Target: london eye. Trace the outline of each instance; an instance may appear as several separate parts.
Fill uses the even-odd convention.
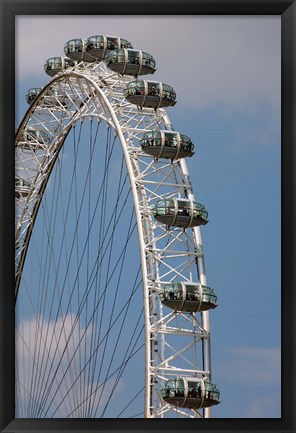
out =
[[[167,113],[176,104],[177,96],[172,84],[149,79],[157,68],[153,55],[134,48],[130,42],[120,37],[97,35],[67,41],[64,47],[65,57],[53,57],[45,61],[44,70],[50,78],[44,86],[28,89],[26,97],[29,107],[16,133],[15,193],[16,207],[15,243],[16,249],[16,416],[20,418],[108,418],[133,417],[158,418],[211,418],[213,407],[220,402],[220,392],[212,378],[210,343],[210,311],[217,307],[217,294],[207,283],[201,229],[209,221],[207,208],[195,198],[185,158],[196,157],[195,138],[174,129]]]

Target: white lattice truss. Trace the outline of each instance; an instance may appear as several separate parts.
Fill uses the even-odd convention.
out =
[[[157,200],[174,197],[194,198],[185,161],[156,160],[142,152],[139,142],[145,132],[157,129],[173,130],[165,110],[161,109],[139,108],[127,102],[123,95],[123,86],[134,78],[113,74],[102,62],[91,64],[81,63],[55,76],[42,90],[30,107],[17,132],[16,139],[16,175],[25,180],[25,184],[18,186],[16,192],[16,296],[18,290],[27,249],[37,212],[50,174],[67,134],[76,122],[88,118],[107,123],[115,132],[121,143],[130,179],[137,219],[142,267],[145,319],[146,373],[145,396],[145,417],[164,417],[172,410],[182,417],[211,417],[210,407],[202,411],[169,406],[160,396],[160,386],[171,377],[182,376],[193,376],[210,379],[209,313],[185,313],[172,311],[165,316],[157,294],[164,284],[175,281],[196,281],[197,268],[200,283],[206,285],[202,244],[199,227],[185,229],[164,226],[153,219],[150,209]],[[46,132],[36,137],[31,130]]]

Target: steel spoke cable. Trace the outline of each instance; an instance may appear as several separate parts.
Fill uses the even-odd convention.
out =
[[[90,213],[91,187],[91,176],[90,174],[89,190],[89,194],[88,217],[88,232],[92,231],[91,230],[90,225],[91,222]],[[90,268],[89,267],[89,249],[90,243],[88,243],[87,254],[87,269],[86,280],[89,281]],[[110,157],[110,152],[112,153],[109,148],[110,148],[110,139],[107,138],[107,144],[105,154],[105,160],[108,160]],[[94,146],[96,143],[96,139],[94,141],[92,138],[92,129],[91,127],[90,140],[90,157],[92,161],[92,141]],[[85,325],[87,328],[87,320],[88,314],[87,312],[88,308],[88,304],[86,301],[85,314]],[[104,198],[104,193],[107,176],[107,173],[104,177],[103,186],[103,196]],[[91,334],[91,340],[90,344],[92,348],[94,336],[92,332]],[[86,379],[86,371],[85,371],[83,383],[90,383]],[[85,338],[85,353],[87,353],[87,341]],[[105,162],[104,175],[107,171],[107,165]],[[84,392],[86,391],[86,387],[84,385]],[[100,224],[100,230],[102,229],[101,222]],[[98,128],[96,132],[96,137],[97,137]],[[95,300],[97,295],[95,291]],[[88,295],[85,299],[88,300]],[[91,120],[91,126],[92,124],[92,118]],[[102,221],[102,214],[101,219]],[[91,353],[91,347],[90,350]],[[109,170],[109,165],[108,168]]]
[[[144,344],[143,344],[131,354],[128,360],[125,361],[125,366],[129,361],[129,360],[133,358],[144,346]],[[99,385],[92,391],[92,394],[87,397],[90,398],[91,398],[93,394],[97,392],[103,385],[103,383]],[[119,369],[123,366],[121,364],[107,379],[107,380],[111,379],[118,370]],[[66,417],[68,418],[73,413],[71,413]],[[84,402],[81,402],[80,405],[84,404]]]
[[[71,331],[71,333],[72,333],[72,332]]]
[[[89,149],[89,154],[90,152],[89,159],[92,164],[94,152],[97,141],[100,124],[100,122],[97,122],[97,126],[93,138],[93,121],[91,118],[90,122],[91,128],[90,132]],[[90,211],[91,179],[92,174],[90,169],[89,184],[88,207],[88,232],[90,232]],[[81,371],[82,365],[82,354],[80,350],[79,355],[79,371]],[[78,290],[78,305],[80,305],[80,290]],[[87,260],[89,263],[89,242],[88,245],[87,256]],[[87,265],[87,281],[88,279],[89,269],[89,265]],[[81,330],[79,326],[79,337],[81,334]],[[85,340],[85,354],[86,352],[86,338]],[[80,388],[82,391],[82,381],[80,384]],[[74,343],[74,339],[73,342],[73,350],[75,350]],[[76,370],[75,375],[76,378],[78,373],[78,372]],[[78,265],[78,256],[77,254],[77,267]],[[87,311],[86,313],[86,318],[87,316]],[[90,168],[91,170],[91,165]]]
[[[73,146],[74,154],[75,167],[74,176],[74,209],[76,220],[77,221],[78,221],[79,207],[78,203],[77,184],[77,169],[76,171],[77,163],[77,158],[78,152],[76,140],[74,140],[74,148]],[[79,232],[78,229],[75,233],[76,259],[76,267],[78,267],[79,259]],[[77,282],[77,291],[79,295],[77,296],[80,296],[80,276],[78,273]],[[78,141],[80,144],[81,140],[81,135],[83,123],[84,122],[80,122],[80,127]],[[79,371],[81,368],[82,363],[81,360],[81,356],[79,356]],[[80,382],[79,390],[80,388],[80,392],[81,394],[82,387]],[[80,333],[80,325],[78,328],[78,332]],[[69,263],[68,259],[67,262]]]
[[[115,232],[115,224],[116,220],[119,197],[120,187],[122,175],[123,165],[123,161],[122,159],[120,174],[119,178],[120,180],[118,186],[116,202],[114,219],[113,223],[112,236],[108,243],[109,247],[109,254],[105,282],[106,287],[110,270],[111,260],[113,248],[113,244]],[[104,343],[103,353],[101,357],[101,362],[99,370],[98,379],[99,380],[101,374],[101,370],[103,365],[106,348],[108,341],[108,336]],[[113,313],[117,295],[118,287],[117,285],[117,289],[113,303],[111,315],[109,321],[109,328],[112,321]],[[99,327],[99,331],[98,340],[100,339],[100,331],[102,327],[103,315],[102,313],[101,316]],[[105,300],[106,296],[106,290],[104,290],[104,294],[102,306],[102,312],[104,311]],[[128,239],[131,227],[131,223],[133,219],[133,211],[130,220],[129,228],[128,230],[127,237]],[[123,255],[123,263],[125,255],[126,248]],[[122,270],[119,274],[121,275]]]
[[[53,192],[53,196],[55,197],[63,197],[63,195],[61,185],[61,179],[59,175],[59,181],[58,192],[58,193]],[[56,209],[55,218],[49,217],[45,218],[44,221],[48,223],[47,219],[48,220],[50,221],[51,225],[55,226],[56,217],[57,213],[57,207]],[[60,175],[60,173],[62,169],[61,161],[63,161],[63,148],[62,150],[62,155],[60,159],[57,164],[59,168],[59,173]],[[46,196],[43,200],[43,204],[44,214],[46,217],[47,213]],[[51,313],[50,313],[48,321],[48,330],[51,318]],[[53,337],[56,341],[56,336],[54,332]],[[63,199],[61,198],[61,203],[63,208]],[[45,355],[45,352],[43,349],[43,359]],[[48,237],[52,240],[52,234]],[[52,247],[52,253],[54,257],[54,252]],[[42,291],[45,292],[45,288],[43,287]],[[56,202],[56,206],[57,206],[58,200],[57,198]],[[40,388],[39,391],[39,395],[41,391],[41,389]],[[63,313],[61,308],[61,310],[60,309],[62,315]],[[47,301],[47,297],[46,296],[45,301]],[[64,334],[65,336],[65,330],[63,330]],[[49,273],[50,271],[50,267],[48,267],[49,269]],[[43,317],[45,317],[45,314],[43,314]],[[71,401],[69,405],[72,405]],[[45,302],[44,306],[44,308],[46,304]],[[52,205],[55,202],[53,201]],[[37,398],[36,401],[38,400]]]
[[[82,306],[83,308],[84,304],[85,303],[81,303],[80,308],[78,311],[78,317],[80,313],[82,310]],[[85,299],[84,297],[84,302],[85,302],[86,297]],[[104,250],[107,251],[107,250],[108,249]],[[89,284],[86,285],[89,286]],[[91,290],[91,287],[90,288]]]
[[[50,220],[51,226],[55,227],[56,223],[59,197],[61,196],[61,174],[62,166],[61,162],[63,161],[63,147],[61,151],[62,157],[58,158],[57,165],[59,168],[59,170],[55,170],[55,173],[59,172],[58,183],[58,192],[59,193],[55,194],[55,190],[53,195],[56,199],[55,214],[53,219],[52,214],[51,210],[51,217],[47,216],[46,195],[41,204],[45,218],[44,221],[49,227],[48,222]],[[54,259],[54,251],[52,245],[52,240],[54,233],[54,230],[50,230],[53,234],[48,234],[48,245],[50,245],[52,254],[50,257],[49,263],[47,262],[47,266],[48,274],[46,286],[44,284],[42,289],[42,293],[47,293],[46,287],[48,287],[49,277],[51,272],[51,268],[52,256]],[[53,309],[53,304],[55,296],[55,290],[52,295],[52,301],[49,310],[49,317],[47,327],[46,335],[48,335],[49,327]],[[52,342],[55,335],[55,327],[52,337]],[[55,203],[53,199],[52,204],[52,210]],[[41,317],[45,317],[45,310],[44,311]],[[45,374],[47,366],[47,362],[45,367],[44,374]],[[40,381],[43,385],[44,380]],[[46,303],[43,304],[45,309]],[[57,273],[55,268],[55,274]],[[45,301],[46,302],[47,298],[46,296]],[[55,174],[56,178],[58,176]],[[44,358],[44,351],[43,356]]]
[[[52,379],[53,380],[55,376],[56,375],[60,364],[64,355],[68,342],[72,335],[74,327],[73,327],[70,332],[68,339],[66,343],[66,346],[60,358],[59,363],[56,369]],[[96,306],[94,311],[88,323],[88,328],[92,320],[94,315],[99,305],[99,302]],[[123,249],[117,262],[115,266],[117,267],[119,263],[121,256],[123,255],[124,249]],[[75,352],[76,353],[82,340],[83,339],[81,339],[78,344],[76,349]],[[84,331],[83,336],[84,336],[87,331],[87,327]],[[52,380],[51,383],[49,387],[47,388],[51,389],[52,385]],[[90,362],[91,356],[90,358],[87,362],[86,365]],[[108,285],[107,285],[105,289],[103,290],[106,292]],[[101,295],[100,301],[102,300],[103,294]],[[111,281],[109,279],[108,283]],[[69,367],[68,365],[67,370]],[[79,315],[75,316],[78,317],[78,316]],[[126,244],[125,247],[126,249]],[[112,274],[111,277],[112,279]]]
[[[130,418],[135,418],[139,417],[145,413],[143,412],[141,412],[137,414],[129,417]]]
[[[115,304],[116,303],[119,286],[120,280],[122,275],[124,262],[125,261],[126,249],[125,249],[121,262],[121,266],[119,271],[119,275],[112,307],[108,328],[109,330],[111,324],[114,312]],[[104,361],[107,346],[109,338],[109,333],[108,331],[108,336],[105,341],[103,351],[103,353],[101,357],[101,361],[97,382],[99,382]],[[115,344],[111,360],[109,363],[108,369],[106,375],[109,373],[118,343],[119,338],[117,338],[117,340]],[[109,274],[109,267],[111,260],[112,255],[113,239],[112,240],[108,262],[108,269],[106,278],[106,282]],[[128,231],[127,237],[128,236],[132,227],[133,218],[134,214],[134,208],[130,219]],[[99,405],[100,403],[102,394],[104,391],[104,386],[98,403]],[[119,334],[121,334],[122,330],[122,326],[119,330]]]
[[[119,339],[121,335],[121,331],[123,330],[124,325],[131,302],[132,298],[133,297],[130,297],[127,304],[127,308],[120,326],[120,332],[117,339],[116,346],[117,346]],[[120,370],[116,379],[112,389],[108,400],[105,406],[104,411],[105,411],[108,405],[114,391],[121,376],[121,372]],[[124,362],[126,357],[130,346],[137,328],[140,318],[142,314],[143,310],[142,311],[136,324],[134,330],[133,334],[131,336],[130,341],[127,347],[123,360]],[[134,286],[136,285],[136,282],[140,273],[141,267],[141,265],[140,265],[136,276]],[[113,355],[110,362],[110,368],[113,361],[113,358],[116,350],[113,350]],[[141,283],[142,285],[142,279],[139,284],[135,287],[138,288]]]
[[[141,319],[142,319],[143,313],[143,308],[142,308],[132,334],[128,345],[127,346],[123,359],[122,364],[123,366],[126,359],[127,356],[128,358],[128,353],[133,340],[135,334]],[[123,373],[123,369],[120,369],[116,378],[112,389],[107,402],[106,403],[102,413],[101,417],[103,416],[111,400],[113,394],[116,388]],[[116,344],[117,346],[121,333],[118,337]],[[127,316],[127,312],[124,317],[124,321],[125,320]],[[113,361],[113,356],[110,363],[110,365]]]
[[[91,118],[90,123],[90,128],[89,149],[89,156],[91,164],[90,167],[89,185],[88,192],[88,196],[87,217],[87,222],[88,232],[90,232],[90,227],[91,197],[92,174],[92,141],[93,125],[93,121]],[[86,278],[88,281],[89,277],[89,269],[90,263],[89,265],[90,257],[90,243],[88,243],[86,255]],[[88,303],[86,303],[85,320],[85,326],[87,325],[88,307]],[[87,352],[87,339],[85,339],[84,353],[86,354]],[[88,383],[86,380],[86,372],[84,375],[84,384]],[[84,392],[83,396],[85,396],[86,388],[86,386],[84,386]],[[84,418],[86,414],[84,411]]]
[[[23,336],[24,335],[20,333],[19,329],[16,329],[16,330],[19,334],[20,338],[21,338],[23,343],[23,347],[26,348],[28,353],[32,359],[32,363],[36,363],[35,362],[34,358]],[[25,387],[26,391],[26,392],[30,398],[32,397],[29,391]],[[29,413],[27,411],[27,417],[31,417]],[[17,382],[21,385],[20,381],[17,378]],[[37,371],[37,366],[36,369]],[[38,371],[37,372],[38,374]]]
[[[106,376],[105,380],[102,385],[100,384],[99,388],[105,384],[110,378],[114,376],[114,374],[120,371],[120,377],[121,377],[128,363],[133,356],[133,352],[143,332],[144,328],[144,324],[143,323],[142,327],[139,332],[137,338],[132,347],[129,355],[127,359],[125,359],[115,371],[107,377]],[[138,353],[139,350],[143,348],[145,344],[143,343],[135,353]],[[98,405],[94,415],[95,419],[97,417]],[[138,319],[135,329],[138,327],[139,321]],[[141,317],[143,313],[143,309],[140,314]],[[134,336],[135,332],[133,332]],[[102,418],[102,414],[100,417]]]
[[[80,369],[77,366],[77,361],[75,357],[73,368],[69,369],[70,383],[72,383],[77,374],[77,369]],[[76,213],[77,215],[77,186],[76,171],[75,174],[75,186],[74,188],[75,192],[74,201]],[[77,405],[77,398],[78,392],[76,386],[72,395],[74,407],[78,406]],[[64,225],[68,224],[65,218],[65,212],[63,204],[63,200],[61,200],[61,206],[63,222]],[[77,159],[78,150],[79,150],[75,139],[74,141],[74,159]],[[68,263],[68,253],[67,240],[65,237],[65,258]],[[70,296],[71,290],[71,284],[69,274],[67,274],[68,288],[69,297]],[[71,326],[73,326],[73,319],[70,314]],[[67,358],[69,363],[70,355],[67,350]],[[63,362],[61,365],[62,374],[64,374]],[[72,344],[72,349],[73,351],[75,347],[73,339]],[[82,124],[79,134],[81,138]],[[59,314],[63,315],[62,307]],[[64,331],[64,339],[66,340],[67,337]],[[65,385],[68,390],[67,381],[65,381]],[[79,285],[78,287],[78,297],[79,295]],[[80,333],[80,326],[78,329]],[[76,239],[78,239],[78,235],[77,237]],[[79,140],[80,143],[80,137]],[[70,402],[70,396],[69,399]],[[63,148],[64,150],[64,145]]]
[[[77,316],[78,318],[79,315],[79,310]],[[80,306],[83,307],[83,306],[84,305]],[[81,309],[82,309],[82,308],[81,307]]]
[[[118,220],[116,221],[118,207],[121,195],[127,178],[127,174],[122,184],[123,171],[124,155],[121,161],[121,165],[117,192],[117,196],[115,202],[116,204],[113,211],[110,220],[110,224],[113,220],[113,231],[117,226]],[[101,283],[100,285],[101,279],[101,273],[102,267],[97,266],[97,270],[96,275],[99,275],[99,278],[96,277],[95,286],[95,294],[96,294],[94,303],[96,304],[96,295],[100,296]],[[92,391],[96,365],[97,365],[97,361],[98,351],[93,361],[92,378],[90,378],[91,370],[91,365],[89,365],[88,378],[88,383],[91,383],[90,393]],[[93,344],[100,339],[100,326],[99,328],[98,336],[94,334],[91,343],[90,354],[93,348]],[[100,242],[105,240],[105,235],[102,240],[101,233],[101,229],[100,232],[98,247],[99,252],[101,252],[103,248],[103,243]],[[94,329],[96,330],[98,327],[98,314],[96,314],[94,322]],[[88,416],[89,416],[91,409],[89,404],[88,412]],[[112,317],[109,322],[109,327],[112,320]],[[97,289],[99,283],[99,291]],[[111,227],[111,224],[108,225]]]
[[[44,324],[45,310],[47,298],[47,292],[45,289],[44,283],[46,278],[49,278],[51,262],[51,255],[50,259],[46,261],[48,265],[47,268],[49,272],[44,272],[43,287],[41,291],[41,296],[39,305],[38,310],[41,313],[37,315],[36,331],[39,326],[42,334]],[[45,224],[42,226],[47,229],[47,234],[46,238],[47,242],[46,258],[48,258],[48,252],[51,246],[51,230],[45,218]],[[35,340],[35,347],[36,349],[38,346],[37,365],[39,365],[40,357],[41,345],[37,345]],[[54,185],[54,193],[57,187],[60,182],[60,178],[55,174]],[[53,203],[50,211],[51,215],[49,220],[52,221],[56,219],[56,209],[55,211],[55,215],[53,219]],[[34,368],[33,366],[32,376],[32,380],[39,378],[38,376],[34,375]],[[36,388],[37,384],[35,381],[34,391],[34,395],[36,395]],[[41,306],[44,299],[44,303],[43,312]],[[44,351],[41,362],[42,365],[44,355]],[[44,201],[42,204],[43,211],[44,209]],[[37,332],[36,332],[35,339],[37,338]],[[36,351],[34,356],[36,359]],[[37,398],[35,401],[35,406],[36,404]],[[40,320],[41,322],[41,327],[40,324]],[[45,276],[48,275],[48,277]],[[30,405],[29,408],[30,411]]]
[[[77,373],[77,361],[75,358],[73,367],[73,371],[72,372],[72,367],[69,371],[70,378],[70,382],[72,382],[74,377],[76,377]],[[65,212],[63,204],[63,200],[61,200],[61,206],[63,223],[64,225],[68,224],[67,220],[65,218]],[[73,398],[73,403],[76,408],[77,402],[77,390],[78,389],[74,390],[72,398]],[[67,240],[65,237],[65,243],[64,241],[65,249],[65,256],[67,262],[68,260],[68,253]],[[77,147],[76,140],[74,140],[74,157],[76,160],[78,151]],[[74,199],[75,203],[75,207],[76,207],[77,199],[77,182],[75,178],[75,195]],[[68,284],[68,290],[70,296],[71,291],[70,287],[71,283],[70,284],[69,273],[67,278]],[[64,368],[62,363],[61,365],[62,373],[64,373]],[[70,318],[73,326],[73,320],[71,315]],[[63,316],[63,312],[61,308],[60,313]],[[69,360],[69,356],[71,356],[67,353],[68,362]],[[64,337],[66,340],[66,335],[64,331]],[[74,350],[74,340],[72,350]],[[67,387],[67,383],[65,383],[66,388]],[[76,179],[76,175],[75,173],[75,177]],[[64,150],[64,145],[63,148]],[[78,292],[79,294],[79,289]]]
[[[108,190],[107,190],[109,175],[109,169],[110,165],[108,162],[111,156],[110,152],[111,130],[109,127],[107,130],[106,145],[104,165],[104,173],[106,173],[106,176],[104,176],[103,188],[102,193],[102,203],[100,217],[99,232],[99,236],[98,249],[99,255],[102,250],[101,239],[102,241],[102,235],[105,231],[106,220],[107,204]],[[99,282],[99,286],[100,287],[96,286],[95,295],[95,303],[98,295],[100,297],[100,291],[101,275],[102,267],[99,270],[99,278],[95,281]],[[94,343],[94,332],[92,335],[90,353]],[[98,314],[96,314],[94,321],[97,327],[98,319]],[[88,372],[88,378],[89,378],[91,366],[90,362]],[[93,370],[96,364],[96,359],[94,359],[93,364]],[[104,311],[102,306],[102,313]],[[89,279],[87,277],[87,282]],[[102,319],[103,314],[101,314]]]
[[[63,231],[60,248],[60,252],[58,260],[57,268],[55,272],[56,277],[55,278],[53,288],[53,293],[51,306],[50,311],[50,316],[51,318],[51,313],[53,309],[53,305],[55,298],[55,293],[57,289],[58,282],[58,274],[61,262],[63,247],[65,241],[66,227],[68,223],[64,222]],[[76,159],[74,159],[74,163],[69,193],[68,198],[66,214],[66,222],[69,215],[72,192],[74,185],[76,166]],[[65,284],[59,297],[59,302],[55,318],[54,323],[53,331],[50,344],[50,351],[53,344],[53,339],[56,334],[56,326],[59,314],[61,307],[61,300],[63,295]],[[81,132],[82,124],[80,124],[80,128],[78,136],[78,143],[80,143]],[[44,377],[43,379],[44,390],[46,389],[46,385],[48,382],[48,377],[46,381]],[[59,344],[61,333],[57,342],[55,355]],[[73,127],[74,141],[76,143],[75,137],[75,126]],[[48,365],[49,360],[47,357],[45,371]],[[52,364],[54,363],[55,357],[52,360]],[[48,321],[48,330],[50,321]],[[52,367],[49,366],[50,372]],[[42,405],[39,406],[42,407]]]
[[[135,286],[136,283],[134,284],[131,295],[122,308],[114,320],[113,324],[111,325],[110,330],[115,326],[120,317],[123,313],[129,304],[130,300],[135,294],[136,292],[142,284],[142,282],[141,280],[137,286]],[[92,357],[95,356],[96,353],[99,349],[101,345],[104,341],[107,336],[107,333],[105,333],[105,334],[101,341],[99,342],[98,343],[92,354],[90,354],[90,356],[88,360],[88,363],[91,362]],[[73,383],[71,387],[75,386],[74,385],[74,383]],[[73,355],[74,358],[75,354],[75,352]],[[76,378],[76,382],[78,379],[79,378]],[[87,363],[85,367],[86,369],[87,365]],[[78,347],[77,345],[77,349],[78,351]],[[89,319],[92,320],[92,319],[93,318]]]
[[[110,154],[108,151],[109,147],[109,143],[110,133],[111,131],[108,127],[107,133],[107,137],[106,148],[105,157],[104,168],[106,175],[104,179],[104,185],[102,197],[101,215],[100,222],[101,233],[104,233],[105,229],[106,217],[107,203],[108,191],[108,187],[109,169],[110,165],[107,160],[110,158]],[[105,293],[104,291],[103,300],[103,304],[101,310],[100,322],[99,327],[99,333],[98,340],[100,337],[100,332],[104,313]],[[101,280],[101,271],[100,274],[99,283]],[[99,292],[100,294],[100,289],[101,283],[99,286]],[[108,157],[108,152],[109,154],[109,158]],[[101,251],[101,248],[98,250]]]
[[[143,391],[145,387],[143,386],[137,393],[130,401],[125,407],[119,414],[116,418],[119,418],[126,410]]]

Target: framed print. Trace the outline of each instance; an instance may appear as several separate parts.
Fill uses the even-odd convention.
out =
[[[292,432],[295,428],[294,400],[294,316],[293,312],[294,218],[293,149],[295,141],[295,1],[256,2],[80,2],[14,2],[1,0],[1,274],[1,432],[100,431],[264,431]]]

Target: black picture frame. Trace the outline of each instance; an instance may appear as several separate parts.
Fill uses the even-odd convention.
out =
[[[295,160],[296,78],[296,0],[237,0],[227,1],[221,0],[163,1],[114,1],[50,0],[28,1],[0,0],[1,61],[0,126],[1,142],[0,153],[0,329],[0,432],[101,432],[153,432],[158,431],[174,433],[191,431],[208,432],[276,432],[287,433],[296,431],[295,412],[295,306],[295,217],[295,182],[294,178]],[[14,103],[15,99],[14,80],[14,63],[15,15],[69,15],[114,14],[115,10],[117,15],[132,15],[141,14],[170,15],[281,15],[282,78],[281,127],[282,127],[281,168],[282,184],[281,188],[282,196],[282,326],[282,417],[278,419],[200,419],[198,427],[195,420],[182,420],[108,419],[96,420],[73,419],[35,420],[14,418],[14,332],[15,328],[14,317],[14,128]]]

